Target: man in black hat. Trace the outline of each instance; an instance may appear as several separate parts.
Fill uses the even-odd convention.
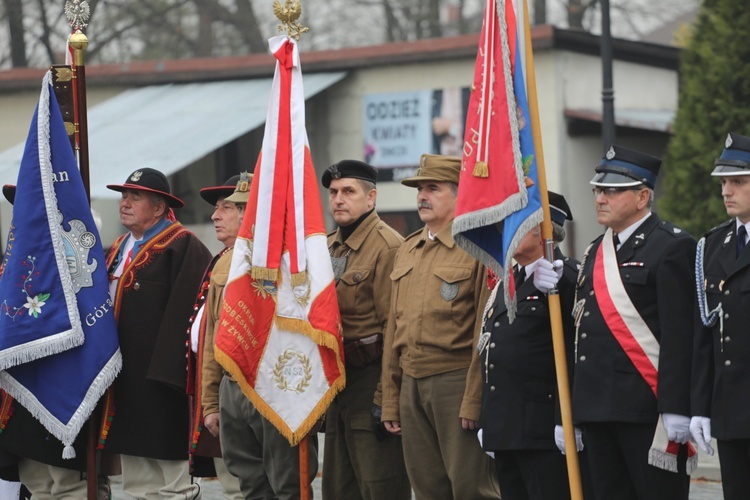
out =
[[[132,173],[123,185],[107,185],[109,189],[123,193],[119,206],[121,224],[129,231],[116,240],[107,257],[110,280],[110,295],[113,300],[124,367],[113,385],[113,391],[107,405],[101,439],[105,451],[121,455],[123,489],[126,494],[139,498],[158,496],[165,498],[200,498],[200,487],[190,483],[185,439],[189,430],[189,416],[186,386],[185,332],[188,328],[197,288],[212,255],[197,237],[174,219],[171,209],[184,206],[183,201],[171,194],[169,184],[163,173],[150,168],[142,168]]]
[[[397,500],[411,498],[411,491],[404,463],[401,438],[387,433],[380,422],[381,406],[379,386],[384,332],[388,319],[391,294],[390,276],[396,252],[404,238],[380,219],[375,209],[377,172],[372,166],[358,160],[343,160],[329,167],[322,175],[322,183],[329,193],[329,209],[339,228],[328,235],[328,246],[333,264],[343,329],[347,384],[330,405],[326,415],[323,497],[371,500],[385,498]]]
[[[570,498],[566,460],[555,445],[555,424],[560,422],[555,366],[547,294],[554,282],[557,286],[563,312],[573,309],[578,262],[563,255],[557,246],[565,237],[564,220],[572,220],[571,211],[562,195],[549,192],[549,200],[555,246],[554,265],[544,258],[544,242],[540,226],[531,228],[520,242],[514,255],[517,265],[515,270],[517,306],[515,321],[510,322],[503,297],[503,282],[498,282],[493,291],[485,314],[479,346],[484,377],[481,421],[483,449],[493,453],[502,497],[513,499],[548,500]],[[572,355],[575,335],[574,322],[569,314],[562,314],[566,351]],[[580,429],[577,433],[580,442]]]
[[[251,176],[244,172],[228,179],[223,185],[206,187],[200,190],[200,196],[215,209],[211,217],[218,240],[225,246],[212,260],[205,272],[199,290],[189,331],[188,358],[188,394],[191,398],[190,471],[194,477],[217,477],[222,486],[224,497],[230,500],[239,500],[243,498],[238,478],[229,472],[223,459],[219,436],[219,385],[224,372],[213,357],[213,341],[221,307],[223,290],[227,280],[232,258],[232,251],[241,226],[247,200]],[[208,402],[205,411],[203,405],[205,398]]]
[[[592,243],[586,251],[577,285],[574,314],[577,328],[573,390],[573,420],[583,428],[595,497],[601,499],[688,499],[689,478],[686,474],[686,456],[695,451],[688,445],[690,413],[689,388],[691,356],[695,240],[686,232],[652,213],[653,190],[661,163],[661,159],[613,144],[599,164],[591,181],[598,221],[607,231]]]
[[[750,485],[750,407],[746,399],[750,386],[750,340],[746,334],[750,320],[750,303],[747,292],[750,275],[750,250],[745,248],[750,228],[750,137],[729,133],[722,153],[711,175],[720,178],[722,195],[727,213],[731,219],[709,231],[699,244],[696,269],[701,269],[704,274],[697,279],[701,320],[696,331],[693,358],[691,434],[700,448],[713,455],[710,443],[712,435],[717,438],[724,498],[730,500],[747,498]]]

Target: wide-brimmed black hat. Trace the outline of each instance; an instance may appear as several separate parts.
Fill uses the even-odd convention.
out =
[[[13,205],[14,203],[16,191],[16,185],[8,184],[7,184],[2,187],[2,191],[5,198]]]
[[[661,165],[661,159],[650,155],[617,145],[611,145],[607,152],[595,170],[595,175],[589,183],[596,186],[609,187],[629,187],[643,184],[653,189],[655,185],[657,176]]]
[[[730,132],[725,141],[725,147],[720,157],[715,160],[715,168],[711,175],[716,176],[750,175],[750,137]]]
[[[219,198],[223,197],[225,198],[231,195],[234,191],[238,181],[240,180],[240,175],[238,174],[231,177],[222,185],[202,188],[199,192],[201,197],[212,206],[216,205]]]
[[[565,199],[562,195],[548,190],[549,205],[550,209],[550,216],[553,222],[554,222],[561,226],[564,225],[565,220],[573,220],[572,212]]]
[[[152,168],[145,167],[137,170],[132,173],[122,185],[107,185],[106,187],[114,191],[122,192],[128,190],[135,190],[156,193],[163,196],[166,200],[168,205],[173,208],[179,208],[184,206],[184,202],[171,194],[169,184],[165,175],[161,172]]]
[[[330,188],[330,184],[333,179],[350,178],[365,180],[373,183],[377,183],[377,170],[370,165],[364,162],[356,160],[343,160],[332,165],[325,170],[321,178],[322,185],[326,188]]]

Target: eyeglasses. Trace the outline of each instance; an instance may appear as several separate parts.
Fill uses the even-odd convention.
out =
[[[596,187],[592,188],[592,193],[594,198],[598,198],[599,195],[603,195],[607,198],[614,197],[624,192],[629,191],[639,191],[644,188],[641,186],[637,186],[635,187]]]

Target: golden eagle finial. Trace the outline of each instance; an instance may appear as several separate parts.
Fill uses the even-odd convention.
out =
[[[278,27],[278,31],[282,31],[286,30],[289,37],[299,41],[301,35],[310,29],[296,22],[302,13],[302,8],[299,0],[286,0],[283,6],[280,0],[274,0],[273,6],[274,14],[282,23]]]

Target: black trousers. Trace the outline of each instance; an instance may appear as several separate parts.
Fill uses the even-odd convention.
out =
[[[648,455],[654,436],[656,424],[645,424],[614,422],[588,423],[582,425],[584,432],[584,444],[587,450],[593,489],[595,498],[602,500],[688,500],[690,478],[686,473],[687,447],[682,446],[678,455],[678,473],[660,469],[648,464]]]
[[[719,454],[723,493],[725,500],[747,499],[750,494],[750,439],[739,439],[735,440],[717,440]]]
[[[515,450],[495,451],[495,462],[502,500],[570,500],[570,493],[565,456],[556,450]]]

